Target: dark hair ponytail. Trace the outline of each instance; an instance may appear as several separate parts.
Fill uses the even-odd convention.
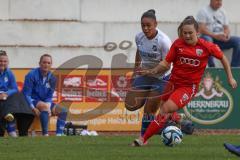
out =
[[[194,27],[196,30],[197,32],[199,28],[198,23],[193,16],[187,16],[181,23],[178,28],[178,36],[181,37],[182,31],[182,27],[185,25],[194,25]]]
[[[142,14],[141,20],[146,17],[147,18],[151,18],[155,20],[156,22],[155,10],[153,9],[151,9],[143,13],[143,16]]]
[[[0,56],[8,56],[6,52],[7,51],[1,50],[0,51]]]

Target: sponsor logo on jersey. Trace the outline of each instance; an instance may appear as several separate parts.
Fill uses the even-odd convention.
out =
[[[200,85],[199,91],[195,96],[195,97],[192,101],[188,103],[184,110],[188,117],[189,117],[194,121],[200,124],[210,125],[211,124],[216,124],[222,121],[227,118],[230,114],[233,108],[233,99],[229,92],[222,86],[218,76],[214,77],[212,77],[208,72],[203,79],[203,80]]]
[[[139,49],[140,55],[143,57],[154,59],[158,58],[157,57],[157,54],[155,53],[150,52],[146,52],[142,50]]]
[[[180,57],[180,60],[181,64],[186,64],[196,67],[200,65],[200,60],[196,59],[188,58],[184,57]]]
[[[150,58],[156,59],[157,58],[157,54],[153,53],[149,53],[148,56]]]
[[[5,83],[8,82],[8,77],[4,77],[4,81]]]

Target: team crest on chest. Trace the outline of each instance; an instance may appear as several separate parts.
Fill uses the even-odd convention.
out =
[[[8,77],[4,77],[4,82],[8,82]]]
[[[48,81],[46,84],[46,88],[50,88],[50,85]]]
[[[203,50],[201,49],[196,49],[196,54],[199,56],[201,56],[203,52]]]
[[[157,51],[157,46],[155,45],[153,45],[152,49],[153,51]]]

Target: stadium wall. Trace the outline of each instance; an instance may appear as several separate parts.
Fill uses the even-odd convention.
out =
[[[103,68],[110,68],[112,63],[112,57],[121,53],[126,55],[128,63],[134,63],[135,49],[134,38],[136,33],[141,31],[139,20],[143,12],[151,8],[155,8],[159,24],[159,28],[168,34],[173,41],[177,36],[176,29],[180,21],[188,15],[195,15],[200,8],[209,3],[209,0],[173,0],[169,1],[161,0],[94,0],[33,0],[0,0],[0,48],[6,50],[9,54],[11,62],[11,67],[16,68],[31,68],[36,67],[40,55],[47,52],[52,54],[54,59],[54,67],[56,68],[68,60],[74,57],[84,55],[91,55],[101,59],[103,63]],[[232,34],[240,35],[240,20],[238,14],[238,9],[240,5],[240,0],[225,0],[224,5],[231,23]],[[115,46],[111,51],[104,49],[104,45],[110,42]],[[113,67],[129,68],[132,64],[118,64]],[[66,68],[71,68],[71,66],[66,66]],[[93,65],[92,67],[98,67]]]

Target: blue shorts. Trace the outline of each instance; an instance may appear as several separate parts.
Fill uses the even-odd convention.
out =
[[[154,77],[146,76],[139,76],[135,78],[133,82],[132,87],[135,89],[145,90],[148,91],[146,90],[156,91],[160,93],[160,94],[163,93],[165,85],[166,85],[166,81],[167,81],[169,77],[167,77],[162,80]]]

